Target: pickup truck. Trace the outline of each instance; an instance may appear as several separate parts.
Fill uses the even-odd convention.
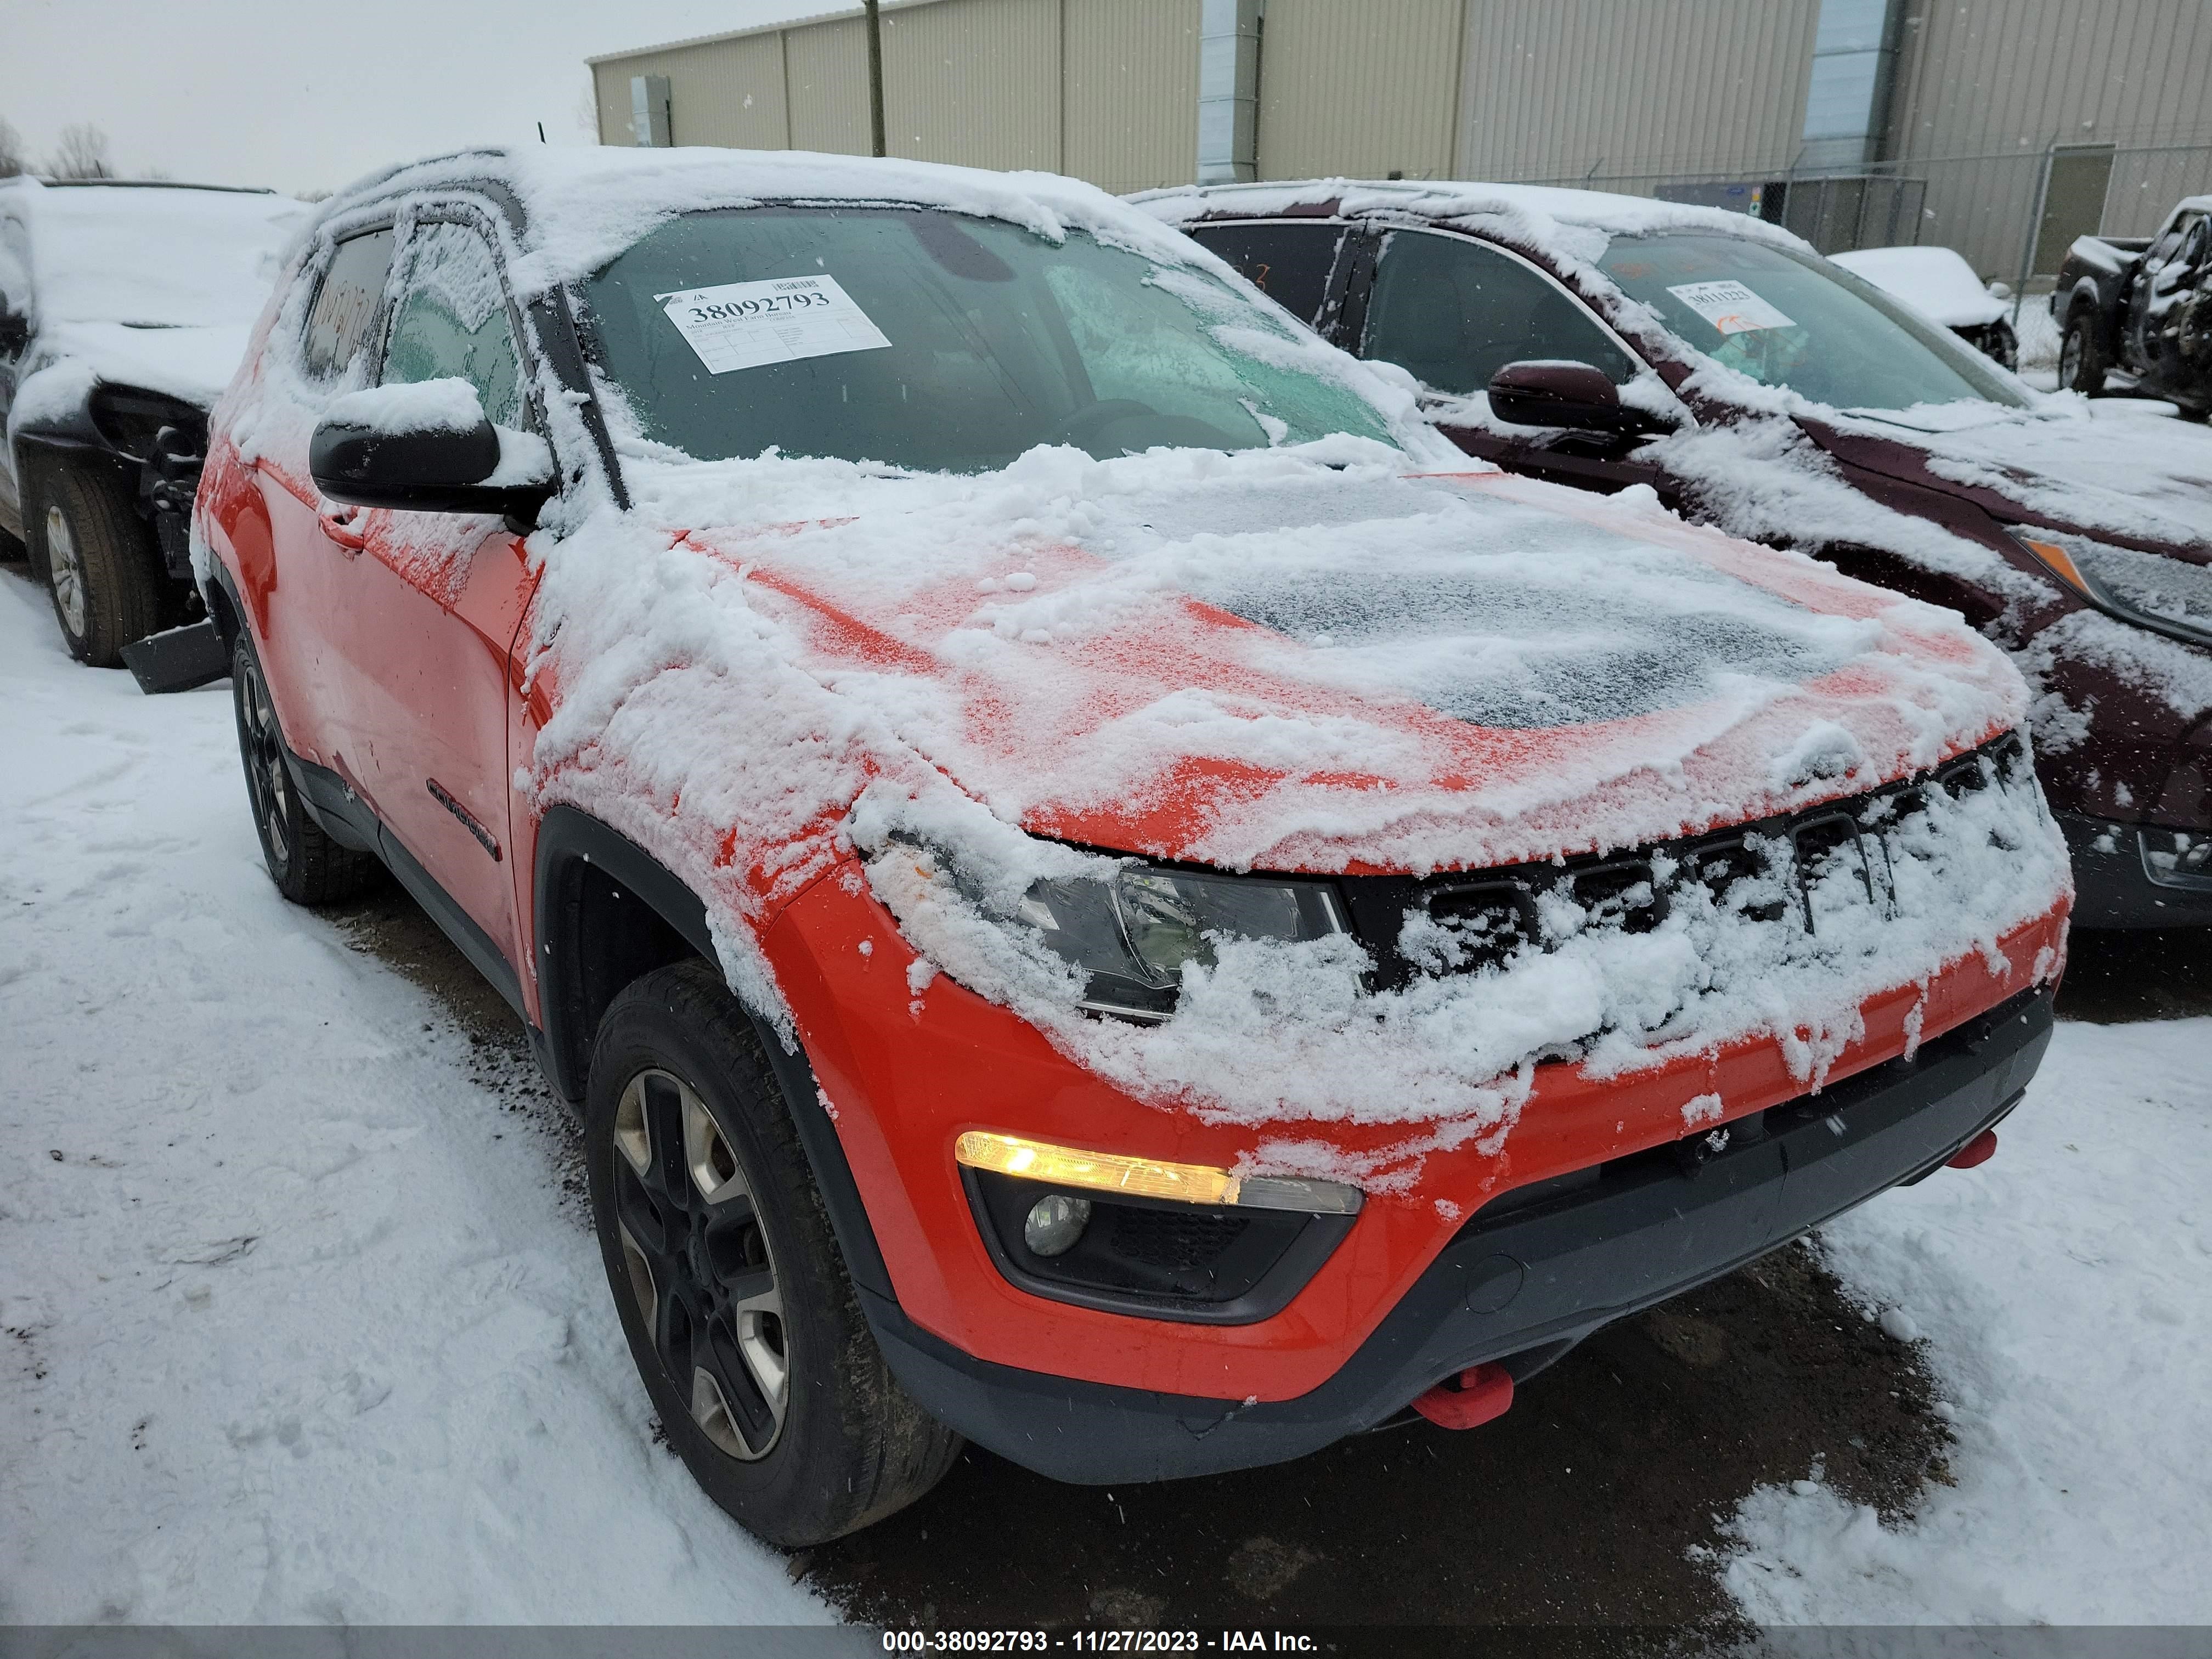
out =
[[[2071,245],[2050,300],[2053,318],[2062,332],[2059,386],[2094,396],[2118,379],[2131,389],[2168,399],[2200,416],[2212,412],[2212,196],[2196,196],[2179,202],[2155,235],[2146,238],[2080,237]]]

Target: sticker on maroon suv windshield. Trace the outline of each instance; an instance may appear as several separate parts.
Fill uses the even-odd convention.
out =
[[[1736,280],[1719,280],[1670,286],[1667,290],[1712,325],[1721,335],[1795,326],[1794,320]]]
[[[890,341],[833,277],[824,275],[730,283],[654,296],[711,374],[717,374],[778,362],[890,347]]]

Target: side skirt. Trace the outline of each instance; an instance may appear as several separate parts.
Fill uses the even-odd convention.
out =
[[[307,761],[287,750],[285,760],[303,799],[319,823],[333,838],[356,850],[374,850],[432,920],[525,1023],[522,992],[516,970],[495,942],[424,868],[337,772]],[[533,1050],[542,1048],[543,1036],[532,1030]]]

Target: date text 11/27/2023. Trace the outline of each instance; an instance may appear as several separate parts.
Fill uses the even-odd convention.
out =
[[[885,1652],[931,1653],[1018,1654],[1061,1650],[1084,1654],[1259,1653],[1310,1653],[1320,1646],[1310,1635],[1274,1629],[1224,1629],[1211,1635],[1192,1630],[1080,1629],[1057,1633],[1041,1630],[884,1630],[881,1638]]]

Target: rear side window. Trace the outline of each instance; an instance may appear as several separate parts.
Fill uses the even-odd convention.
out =
[[[1302,322],[1312,326],[1317,323],[1326,299],[1331,272],[1347,228],[1340,224],[1212,224],[1193,227],[1189,234]]]
[[[367,343],[380,307],[392,258],[394,234],[386,229],[364,234],[339,243],[321,282],[307,319],[302,356],[307,371],[316,379],[329,380],[342,373]]]
[[[520,429],[524,424],[519,356],[495,258],[482,236],[459,223],[439,222],[418,227],[409,241],[403,290],[393,315],[386,354],[383,383],[409,383],[451,377],[464,379],[476,388],[493,424]]]
[[[1361,356],[1398,363],[1433,389],[1455,396],[1484,391],[1498,369],[1512,362],[1535,359],[1574,360],[1595,366],[1618,385],[1633,379],[1638,365],[1577,301],[1541,274],[1502,252],[1478,242],[1420,231],[1394,231],[1384,241],[1370,301]]]

